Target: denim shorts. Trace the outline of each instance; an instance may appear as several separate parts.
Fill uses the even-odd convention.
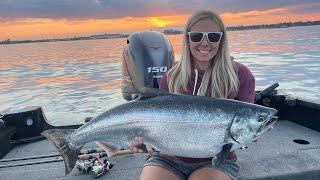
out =
[[[225,162],[218,165],[213,165],[211,160],[202,162],[190,163],[185,162],[181,160],[157,154],[151,154],[153,155],[149,156],[144,165],[144,167],[149,166],[158,166],[164,168],[177,175],[183,179],[183,180],[187,180],[190,175],[196,170],[200,168],[210,167],[221,171],[230,177],[231,179],[236,180],[239,169],[239,166],[235,163],[237,159],[229,159],[225,160]]]

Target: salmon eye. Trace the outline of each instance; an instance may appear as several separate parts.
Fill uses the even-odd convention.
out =
[[[264,122],[266,118],[264,117],[266,116],[260,115],[258,117],[258,122]]]

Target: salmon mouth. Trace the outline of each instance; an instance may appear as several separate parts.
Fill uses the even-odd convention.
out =
[[[270,127],[272,127],[279,118],[278,116],[272,116],[269,120],[264,122],[261,126],[258,131],[259,133],[259,134],[263,132],[269,128]]]
[[[272,116],[269,121],[265,124],[265,126],[269,126],[272,125],[273,127],[274,123],[280,118],[277,116]]]

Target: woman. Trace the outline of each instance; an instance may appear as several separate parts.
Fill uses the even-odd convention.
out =
[[[182,52],[181,60],[170,70],[163,77],[160,84],[160,89],[175,93],[222,98],[228,98],[253,103],[254,99],[255,80],[249,69],[245,66],[237,62],[231,60],[229,52],[226,30],[220,17],[211,11],[199,11],[191,16],[187,22],[184,30]],[[202,158],[170,157],[158,154],[152,154],[145,164],[140,176],[140,180],[159,179],[173,180],[184,179],[194,180],[209,179],[236,179],[237,173],[239,169],[238,165],[235,163],[237,158],[235,152],[230,152],[226,161],[218,166],[212,164],[211,158]],[[136,138],[134,145],[142,143],[142,139]],[[137,147],[132,147],[133,151],[138,152]],[[153,151],[147,145],[148,152]]]

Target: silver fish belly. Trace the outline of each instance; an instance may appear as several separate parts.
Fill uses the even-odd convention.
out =
[[[143,137],[145,142],[152,145],[154,149],[170,154],[189,157],[212,157],[217,149],[225,142],[225,134],[235,114],[228,112],[228,109],[223,109],[219,107],[213,108],[209,108],[202,102],[197,102],[187,99],[179,104],[176,102],[181,101],[180,97],[164,97],[159,97],[148,100],[129,103],[111,110],[113,112],[103,114],[93,120],[91,124],[86,125],[75,132],[72,137],[76,140],[75,144],[79,146],[91,141],[104,141],[113,146],[118,148],[127,147],[134,137]],[[166,104],[158,103],[164,100]]]

